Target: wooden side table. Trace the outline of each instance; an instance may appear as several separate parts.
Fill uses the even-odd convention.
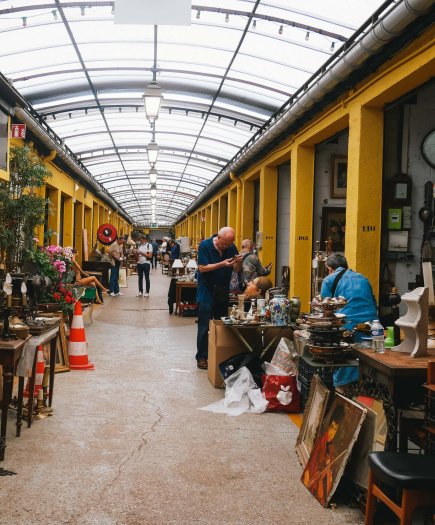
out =
[[[177,281],[176,284],[176,295],[175,299],[176,304],[175,309],[175,316],[178,312],[180,303],[182,299],[182,290],[188,288],[197,288],[198,284],[197,282],[191,281]]]
[[[357,348],[356,352],[360,362],[360,381],[364,382],[368,380],[376,386],[386,389],[391,396],[391,401],[395,412],[392,424],[394,433],[398,430],[398,410],[408,407],[411,403],[422,404],[424,400],[424,390],[421,385],[426,381],[428,361],[435,357],[435,349],[428,349],[428,355],[414,358],[407,354],[386,349],[385,353],[381,354],[374,353],[371,348]],[[395,439],[388,448],[393,450],[398,447]],[[391,424],[387,415],[387,424]]]
[[[12,396],[13,378],[17,363],[22,354],[23,349],[30,336],[28,338],[24,339],[11,340],[7,341],[0,340],[0,363],[3,367],[3,386],[2,409],[1,422],[0,445],[0,461],[4,461],[5,454],[8,416],[8,408]]]

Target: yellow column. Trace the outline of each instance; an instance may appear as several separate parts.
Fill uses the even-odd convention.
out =
[[[270,277],[273,283],[275,280],[276,250],[277,202],[278,176],[276,167],[262,167],[260,174],[260,192],[259,215],[259,231],[262,232],[262,248],[259,249],[259,256],[264,266],[271,262],[273,263],[272,270]]]
[[[252,239],[253,235],[254,219],[254,182],[250,181],[245,181],[243,185],[242,195],[241,216],[241,230],[240,228],[241,237],[240,242],[246,238]]]
[[[83,204],[77,201],[74,208],[74,229],[75,233],[74,246],[78,251],[77,255],[77,259],[80,264],[83,260],[83,235],[82,231],[84,223],[84,208]]]
[[[236,232],[236,242],[237,240],[237,187],[232,189],[228,193],[227,209],[227,213],[228,221],[227,219],[228,226],[231,226]],[[236,245],[239,246],[239,244]]]
[[[92,209],[86,206],[84,212],[84,227],[86,230],[87,237],[88,255],[91,253],[92,249]]]
[[[218,217],[218,229],[219,229],[228,225],[227,222],[227,204],[228,200],[227,195],[226,195],[219,198]]]
[[[48,244],[58,244],[61,216],[60,218],[61,197],[61,193],[58,189],[50,188],[49,198],[51,203],[50,207],[50,211],[48,219],[48,228],[52,230],[56,233],[48,239]]]
[[[211,234],[213,234],[217,233],[218,229],[218,208],[219,206],[218,201],[216,201],[212,203],[211,208]]]
[[[205,211],[205,237],[208,238],[212,235],[211,213],[211,206],[208,206]]]
[[[92,232],[92,247],[97,241],[97,232],[99,225],[99,208],[98,203],[93,202],[93,211]]]
[[[307,311],[309,306],[311,283],[312,239],[313,207],[314,172],[314,146],[295,145],[291,152],[291,190],[290,213],[290,294],[301,298],[302,311]]]
[[[72,199],[72,197],[64,196],[64,206],[63,229],[63,246],[73,246],[74,244],[73,234],[74,216],[74,209]]]
[[[348,173],[347,184],[346,235],[345,253],[350,268],[361,273],[367,277],[371,283],[376,298],[379,290],[382,189],[383,136],[384,113],[382,109],[356,106],[350,108],[349,117]]]

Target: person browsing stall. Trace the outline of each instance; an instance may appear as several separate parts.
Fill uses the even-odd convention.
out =
[[[228,314],[229,288],[232,272],[241,270],[243,256],[238,254],[238,250],[234,244],[235,234],[231,227],[225,227],[220,229],[218,233],[200,243],[198,250],[198,279],[197,302],[199,303],[198,312],[197,353],[196,352],[197,368],[208,369],[208,341],[209,323],[211,319],[217,319]]]
[[[243,277],[245,282],[249,282],[256,278],[256,277],[269,275],[271,273],[272,263],[269,263],[267,266],[263,267],[262,264],[254,250],[255,248],[255,244],[252,240],[248,239],[243,239],[241,246],[241,252],[240,252],[243,256]]]
[[[119,269],[124,258],[123,251],[123,247],[125,241],[123,237],[119,237],[115,242],[111,244],[108,250],[108,253],[110,257],[111,269],[109,285],[109,296],[120,296],[125,295],[119,291]]]
[[[346,259],[343,255],[336,253],[332,253],[326,260],[326,267],[329,274],[323,281],[321,289],[321,294],[322,298],[329,297],[336,297],[341,296],[345,298],[347,302],[338,312],[346,315],[346,323],[343,327],[351,331],[358,324],[373,320],[378,318],[377,307],[372,288],[368,279],[363,275],[348,268],[348,264]],[[358,367],[344,367],[334,370],[334,386],[340,386],[358,380]],[[356,335],[357,341],[359,336]]]
[[[150,287],[150,273],[151,261],[153,254],[153,249],[152,245],[148,240],[146,236],[142,235],[140,238],[140,245],[138,246],[136,254],[138,258],[137,263],[138,282],[138,286],[139,292],[135,295],[138,297],[142,296],[145,297],[149,297]],[[145,276],[146,289],[145,293],[143,287],[143,280]]]

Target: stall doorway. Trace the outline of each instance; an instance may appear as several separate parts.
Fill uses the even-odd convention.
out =
[[[284,266],[289,266],[290,242],[290,193],[291,189],[290,184],[290,163],[286,163],[278,167],[278,181],[277,204],[277,225],[276,258],[276,284],[281,285],[281,268]]]

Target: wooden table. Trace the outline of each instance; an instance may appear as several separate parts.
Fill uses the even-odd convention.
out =
[[[176,302],[175,309],[175,316],[178,312],[180,303],[181,303],[182,297],[182,291],[183,289],[192,288],[197,288],[198,284],[197,282],[191,281],[177,281],[176,283],[175,304]]]
[[[50,343],[49,370],[49,385],[48,406],[51,407],[53,398],[57,345],[57,341],[60,336],[60,327],[61,319],[57,318],[55,322],[42,326],[29,326],[29,331],[31,335],[37,337],[41,340],[39,344]],[[33,359],[32,374],[29,381],[29,393],[28,408],[27,427],[30,428],[32,424],[32,410],[34,399],[34,391],[36,371],[37,353],[37,348]],[[23,404],[24,376],[19,376],[18,395],[17,424],[17,437],[19,437],[21,432],[21,419]],[[51,332],[57,327],[57,331],[44,339],[44,334]]]
[[[230,327],[234,333],[239,339],[248,351],[257,353],[260,358],[263,358],[271,347],[277,342],[278,338],[283,337],[293,338],[293,329],[289,326],[281,326],[270,324],[229,324],[224,321],[226,325]],[[271,337],[266,337],[268,333]]]
[[[360,380],[364,382],[367,378],[376,384],[386,386],[391,395],[392,402],[396,411],[396,416],[395,427],[397,430],[398,414],[398,409],[402,409],[408,407],[411,403],[420,404],[424,403],[424,392],[422,385],[426,382],[428,361],[435,358],[435,349],[428,349],[428,356],[418,357],[414,358],[407,354],[386,349],[385,353],[381,354],[374,353],[372,349],[368,348],[358,348],[356,350],[360,363]]]
[[[12,396],[13,378],[17,362],[21,356],[25,344],[30,337],[24,339],[10,340],[8,341],[0,340],[0,363],[3,367],[3,386],[2,409],[1,423],[0,446],[0,461],[4,460],[6,444],[6,439],[8,416],[8,408]]]

